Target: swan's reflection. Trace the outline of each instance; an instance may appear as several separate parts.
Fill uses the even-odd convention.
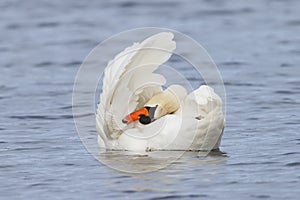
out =
[[[212,151],[208,153],[207,152],[187,151],[156,151],[152,152],[140,153],[125,151],[120,151],[106,150],[102,149],[99,151],[98,160],[106,165],[116,170],[121,171],[127,173],[144,173],[151,172],[159,170],[166,172],[178,171],[196,167],[200,170],[203,166],[212,164],[215,165],[224,164],[226,160],[227,154],[221,151],[217,150]]]
[[[191,189],[196,187],[205,187],[210,184],[215,183],[217,178],[219,180],[220,175],[224,173],[224,165],[227,159],[227,154],[220,151],[211,151],[208,155],[204,156],[199,155],[199,152],[179,152],[184,154],[178,159],[177,158],[178,152],[170,151],[163,151],[148,155],[136,154],[124,151],[103,151],[99,153],[99,160],[112,168],[123,172],[127,172],[126,174],[114,171],[111,172],[118,182],[118,186],[123,185],[121,190],[127,190],[125,191],[147,193],[151,192],[174,193],[187,187]],[[124,183],[117,177],[126,177]],[[170,160],[173,162],[167,166],[163,165]],[[175,161],[171,159],[176,158]]]

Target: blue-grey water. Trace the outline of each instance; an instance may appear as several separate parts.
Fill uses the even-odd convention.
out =
[[[300,2],[296,0],[263,0],[245,1],[231,0],[153,1],[93,0],[89,1],[31,0],[1,0],[0,5],[0,145],[0,199],[181,199],[298,199],[300,194],[300,114]],[[206,48],[217,64],[224,80],[227,94],[226,114],[227,122],[220,150],[225,153],[212,153],[208,157],[200,158],[195,154],[189,153],[165,169],[145,174],[128,174],[113,170],[100,163],[86,151],[77,134],[72,117],[72,92],[75,75],[86,55],[100,42],[112,35],[124,30],[146,26],[155,26],[175,29],[192,37]],[[116,159],[113,155],[107,154],[106,159]],[[147,166],[142,158],[137,164]]]

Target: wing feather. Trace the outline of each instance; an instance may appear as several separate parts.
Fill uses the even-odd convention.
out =
[[[100,96],[100,103],[98,106],[96,120],[100,136],[104,141],[110,138],[117,136],[122,132],[123,125],[121,120],[125,113],[129,112],[140,106],[156,93],[161,91],[161,85],[165,85],[166,79],[161,75],[153,73],[157,68],[171,57],[173,51],[176,47],[176,43],[173,40],[174,35],[169,32],[163,32],[152,36],[139,43],[135,43],[121,52],[112,60],[110,60],[104,72],[103,85],[102,92]]]

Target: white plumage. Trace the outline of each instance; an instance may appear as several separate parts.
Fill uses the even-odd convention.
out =
[[[108,63],[104,73],[103,86],[97,111],[96,118],[97,129],[99,134],[98,141],[100,146],[109,149],[140,151],[155,150],[209,150],[218,148],[219,146],[224,127],[224,117],[222,111],[222,100],[210,87],[204,85],[187,95],[186,90],[182,87],[178,85],[173,85],[163,92],[162,87],[166,82],[165,78],[162,75],[153,73],[158,67],[169,59],[173,51],[176,47],[173,34],[168,32],[163,32],[152,36],[140,43],[136,43],[124,50]],[[122,123],[122,118],[129,113],[146,106],[157,106],[155,113],[155,121],[147,125],[143,125],[138,122],[127,125]]]

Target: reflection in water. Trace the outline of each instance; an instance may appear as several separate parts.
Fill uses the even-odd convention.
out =
[[[128,173],[145,173],[155,171],[162,169],[166,172],[166,171],[170,170],[174,170],[174,165],[176,168],[195,167],[200,167],[205,165],[216,164],[224,164],[226,155],[226,153],[216,150],[209,153],[205,152],[193,151],[159,151],[138,153],[134,152],[125,151],[121,151],[107,150],[101,149],[99,152],[98,160],[108,166],[116,170]]]
[[[155,194],[162,193],[175,194],[174,199],[175,198],[184,197],[189,198],[193,196],[188,196],[176,195],[181,190],[197,185],[200,187],[205,187],[206,185],[210,185],[215,182],[219,175],[225,173],[224,165],[227,161],[227,157],[226,153],[219,151],[212,151],[206,156],[199,156],[199,152],[180,152],[184,154],[167,166],[162,163],[166,163],[166,159],[172,159],[173,155],[175,155],[175,159],[178,152],[174,151],[160,151],[155,154],[151,152],[146,155],[139,154],[123,151],[103,151],[99,153],[99,160],[105,162],[108,166],[121,171],[130,173],[118,173],[117,177],[123,177],[128,180],[133,180],[128,184],[126,184],[122,190],[131,193],[141,192],[148,195],[151,193]],[[197,192],[199,197],[206,196]],[[113,169],[112,174],[117,174]],[[163,167],[163,169],[158,170],[156,169]],[[148,173],[140,173],[142,172],[150,172]],[[151,171],[156,170],[158,171],[151,172]]]

